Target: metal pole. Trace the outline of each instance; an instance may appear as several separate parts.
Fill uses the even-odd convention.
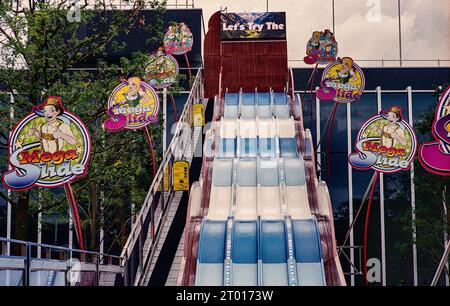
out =
[[[337,34],[335,32],[335,0],[332,0],[332,18],[333,30],[333,34]]]
[[[25,266],[25,279],[24,286],[26,286],[26,287],[30,285],[31,265],[31,247],[27,242],[26,247]]]
[[[450,251],[450,240],[448,241],[447,242],[446,247],[444,252],[443,257],[442,257],[437,270],[434,276],[432,281],[431,286],[436,286],[446,262],[447,262],[449,253]]]
[[[10,202],[11,201],[7,201],[7,239],[11,239],[12,218],[12,206]],[[10,120],[11,124],[14,119],[14,106],[13,108],[14,101],[14,97],[12,93],[10,95],[10,105],[11,103],[10,110]],[[6,255],[9,256],[10,254],[10,243],[8,240],[7,245]],[[12,194],[11,190],[8,189],[7,196],[8,194],[8,199],[12,199]],[[10,127],[9,137],[11,136],[12,130],[12,124]],[[9,170],[11,170],[11,165],[9,165]]]
[[[353,221],[353,188],[352,184],[353,179],[352,174],[352,169],[351,165],[347,162],[348,178],[348,186],[349,208],[349,225],[351,225]],[[347,150],[348,156],[352,151],[351,134],[351,103],[347,103]],[[355,286],[354,263],[354,233],[352,228],[350,234],[350,250],[351,272],[351,286]]]
[[[72,212],[70,208],[68,208],[69,226],[69,231],[68,244],[70,249],[74,248],[73,247],[73,219]]]
[[[124,286],[128,286],[129,285],[128,276],[128,266],[129,264],[128,259],[127,252],[126,250],[123,262],[124,264],[124,269],[123,276],[124,282]]]
[[[416,216],[415,193],[415,189],[414,176],[415,178],[414,169],[414,163],[411,163],[410,175],[411,197],[411,217],[413,233],[412,232],[413,243],[412,248],[413,246],[413,274],[414,286],[418,286],[418,277],[417,256],[416,233]],[[413,126],[413,119],[412,96],[412,89],[409,85],[407,88],[408,98],[408,120],[411,126]]]
[[[41,188],[38,188],[38,207],[39,211],[38,215],[37,234],[37,243],[40,244],[42,243],[42,199],[42,192]],[[37,248],[37,258],[41,258],[41,248],[39,245]]]
[[[446,193],[447,189],[445,185],[442,193],[443,199],[442,205],[443,203],[443,213],[444,211],[443,218],[444,224],[447,224],[447,219],[448,219],[447,215],[448,213],[446,203]],[[445,264],[445,272],[446,270],[445,277],[445,282],[446,286],[449,286],[450,284],[449,275],[448,270],[449,272],[449,268],[448,261],[446,261]],[[444,228],[443,238],[444,244],[444,246],[448,239],[448,234]]]
[[[96,286],[99,286],[100,274],[99,268],[100,264],[100,259],[99,254],[95,254],[96,260],[95,264],[96,266],[95,283]]]
[[[398,14],[399,36],[399,47],[400,63],[400,67],[402,67],[402,45],[401,28],[401,9],[400,0],[398,0]]]
[[[317,148],[316,152],[317,156],[317,161],[318,167],[317,171],[319,171],[319,180],[321,176],[321,156],[320,133],[321,126],[320,103],[320,99],[319,99],[316,94],[316,130]],[[316,88],[316,93],[319,88],[317,86]]]
[[[101,198],[100,207],[100,230],[99,237],[100,241],[99,252],[102,254],[104,253],[104,192],[102,189],[100,192],[100,200]],[[100,256],[100,262],[103,262],[103,255]]]
[[[164,88],[163,91],[163,110],[164,122],[163,139],[162,143],[163,147],[163,156],[165,152],[167,145],[167,88]]]
[[[379,181],[380,187],[380,219],[381,245],[382,267],[382,286],[386,286],[387,283],[386,278],[386,256],[385,233],[385,217],[384,194],[384,177],[383,173],[380,173]],[[378,113],[380,112],[382,107],[381,92],[381,88],[379,85],[376,89],[377,93],[377,105]]]
[[[349,228],[345,236],[344,243],[343,241],[342,246],[345,246],[352,230],[353,230],[354,225],[356,222],[362,209],[367,198],[369,194],[371,188],[374,183],[376,177],[376,173],[375,171],[368,185],[361,201],[361,204],[357,211],[356,215],[353,220],[349,227]],[[342,247],[338,252],[340,254],[342,251]]]
[[[56,219],[55,221],[55,227],[54,240],[54,244],[57,245],[58,228],[58,223]]]
[[[103,181],[101,185],[100,198],[100,223],[101,221],[100,228],[99,238],[100,240],[100,245],[99,250],[101,254],[103,254],[104,252],[104,241],[105,237],[104,228],[104,209],[105,199],[103,187],[104,187],[104,183]],[[102,138],[102,148],[106,147],[105,146],[105,137],[103,133]],[[102,255],[101,255],[100,261],[102,264],[103,260],[103,255]],[[105,155],[102,156],[103,162],[105,159]]]

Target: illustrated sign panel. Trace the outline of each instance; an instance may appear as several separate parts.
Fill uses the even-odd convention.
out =
[[[204,126],[205,122],[205,118],[204,105],[202,104],[194,104],[193,107],[193,122],[195,127],[200,127]]]
[[[189,164],[187,161],[179,160],[174,162],[173,167],[173,182],[174,190],[177,191],[184,191],[189,190]]]
[[[364,123],[360,129],[355,142],[356,153],[349,154],[349,162],[352,167],[357,169],[364,170],[372,169],[382,173],[391,173],[409,169],[416,153],[417,147],[417,139],[412,127],[403,119],[401,107],[394,106],[389,109],[381,112]]]
[[[178,63],[174,57],[169,54],[164,53],[162,49],[157,50],[159,51],[154,52],[150,55],[145,67],[146,81],[153,87],[157,89],[161,89],[169,87],[173,83],[175,82],[179,72],[179,68]]]
[[[222,40],[260,39],[286,39],[286,17],[284,12],[266,12],[262,13],[221,13],[221,28],[220,35]]]
[[[78,117],[64,108],[60,97],[51,96],[38,106],[33,107],[32,112],[21,120],[11,133],[8,149],[9,153],[9,162],[12,169],[2,175],[3,182],[6,187],[12,190],[24,190],[36,186],[47,188],[57,187],[70,182],[86,174],[91,151],[91,140],[88,129]]]
[[[108,130],[114,131],[124,129],[137,129],[142,128],[158,120],[159,106],[159,97],[153,88],[148,84],[144,82],[138,77],[131,77],[120,83],[113,91],[109,97],[108,102],[108,114],[112,117],[104,121],[104,127]]]
[[[421,145],[419,153],[419,160],[425,169],[435,174],[443,176],[450,176],[450,86],[448,86],[440,98],[435,114],[432,130],[433,136],[435,137],[436,141],[425,143]]]
[[[186,53],[192,50],[194,40],[193,39],[193,35],[188,26],[184,23],[179,23],[174,25],[170,25],[167,30],[164,37],[164,48],[166,53],[170,54],[181,55]]]
[[[338,44],[333,33],[328,29],[322,31],[314,31],[311,38],[308,41],[306,48],[306,53],[309,57],[305,58],[305,62],[308,64],[312,64],[317,62],[319,64],[327,64],[331,62],[335,61],[338,53]],[[308,63],[308,59],[312,61]]]
[[[339,58],[335,61],[329,64],[325,69],[322,76],[321,86],[329,90],[324,90],[329,94],[326,96],[319,95],[319,99],[332,100],[342,103],[349,103],[360,99],[365,87],[365,78],[362,69],[349,57],[344,57],[341,59]]]

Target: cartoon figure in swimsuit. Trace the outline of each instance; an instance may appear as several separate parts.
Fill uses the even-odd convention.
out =
[[[77,144],[77,140],[70,129],[70,125],[59,118],[64,113],[60,97],[48,97],[40,107],[35,109],[35,113],[40,116],[43,116],[48,121],[44,124],[33,126],[28,130],[28,136],[35,136],[40,139],[42,148],[45,152],[54,153],[62,149],[64,142],[66,142],[75,147]]]
[[[185,48],[188,42],[188,38],[189,30],[186,24],[184,23],[180,23],[179,25],[179,29],[180,37],[181,47]]]
[[[128,80],[128,86],[129,90],[124,93],[124,96],[127,102],[128,106],[133,107],[135,107],[141,104],[141,106],[146,106],[151,100],[151,99],[147,93],[142,89],[141,84],[141,79],[138,77],[130,77]]]
[[[146,68],[146,74],[150,74],[154,77],[159,78],[166,78],[164,77],[170,76],[170,69],[169,69],[167,61],[164,55],[164,52],[160,49],[158,49],[158,50],[148,64]]]
[[[324,32],[324,40],[325,50],[327,53],[328,54],[331,52],[335,43],[334,36],[333,38],[333,33],[328,29],[327,28]]]
[[[338,80],[340,84],[354,83],[358,81],[359,79],[353,67],[353,62],[352,58],[348,57],[343,57],[342,60],[342,68],[337,70],[336,69],[337,75],[332,78],[334,80]]]
[[[321,40],[321,32],[319,31],[314,31],[313,34],[308,43],[308,52],[309,52],[313,51],[311,49],[319,50],[321,46],[320,42]]]
[[[401,109],[394,106],[385,113],[386,118],[389,122],[389,123],[381,127],[378,126],[376,129],[377,132],[381,134],[381,144],[388,148],[397,148],[398,145],[405,146],[407,145],[407,141],[405,137],[405,133],[404,129],[400,126],[398,122],[402,121],[401,113]]]

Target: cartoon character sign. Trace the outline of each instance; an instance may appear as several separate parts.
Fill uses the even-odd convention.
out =
[[[179,23],[174,25],[170,25],[164,37],[164,48],[166,53],[170,54],[181,55],[186,53],[192,50],[193,44],[193,36],[188,26],[184,23]]]
[[[437,107],[433,124],[432,133],[436,140],[436,141],[425,143],[420,146],[419,159],[423,167],[430,172],[444,176],[450,176],[450,87],[449,85],[441,96]]]
[[[6,187],[13,190],[23,190],[35,186],[50,188],[60,186],[86,174],[91,151],[91,139],[87,128],[78,117],[64,109],[60,97],[51,96],[46,99],[44,103],[34,107],[31,113],[21,120],[12,132],[9,142],[9,162],[13,168],[3,175],[3,182]]]
[[[357,152],[349,155],[349,162],[352,167],[362,170],[372,169],[379,172],[386,173],[391,173],[409,169],[415,155],[417,147],[417,139],[412,127],[407,122],[403,120],[401,107],[393,106],[389,110],[381,111],[380,114],[369,119],[361,128],[357,136],[355,145]]]
[[[176,81],[177,76],[179,72],[179,67],[177,62],[175,58],[169,54],[164,54],[162,47],[155,52],[151,54],[145,68],[146,79],[150,85],[157,89],[166,88]]]
[[[311,38],[309,39],[306,47],[306,51],[307,57],[305,57],[305,63],[309,64],[313,64],[317,62],[319,64],[327,64],[336,60],[337,55],[338,51],[338,45],[336,41],[333,33],[328,29],[322,31],[314,31]]]
[[[324,99],[327,99],[342,103],[349,103],[359,99],[365,87],[365,77],[360,67],[349,57],[344,57],[341,59],[339,58],[335,61],[329,64],[325,69],[322,75],[321,86],[325,88],[333,89],[326,92],[333,92],[333,95],[323,96]],[[323,98],[319,95],[321,99]]]
[[[111,117],[104,122],[104,127],[109,130],[119,130],[123,128],[128,129],[138,129],[143,127],[158,120],[159,106],[159,97],[153,88],[148,84],[144,82],[138,77],[130,77],[115,88],[108,99],[108,113]]]

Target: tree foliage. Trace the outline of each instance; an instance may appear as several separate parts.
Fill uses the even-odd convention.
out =
[[[139,27],[145,31],[146,35],[142,42],[150,47],[162,41],[162,15],[165,9],[165,1],[152,0],[148,1],[134,1],[133,7],[128,10],[118,10],[110,15],[110,10],[115,8],[106,1],[95,1],[95,6],[87,7],[88,1],[82,1],[80,22],[68,22],[68,1],[59,1],[57,5],[50,1],[30,1],[32,5],[11,5],[10,1],[0,1],[0,83],[5,94],[0,105],[1,124],[0,129],[1,171],[5,170],[7,163],[7,137],[11,128],[36,105],[50,95],[60,96],[66,108],[80,117],[88,126],[92,140],[92,154],[88,167],[88,175],[74,182],[73,186],[81,214],[87,249],[97,249],[99,228],[103,225],[112,242],[117,242],[116,249],[126,237],[126,229],[132,217],[130,207],[133,202],[137,209],[144,200],[152,179],[151,160],[144,131],[123,131],[115,133],[104,132],[102,122],[106,117],[106,102],[109,94],[121,79],[133,75],[142,76],[146,55],[141,52],[134,53],[132,57],[122,57],[117,63],[111,63],[106,56],[108,51],[120,51],[126,46],[117,38]],[[31,230],[26,226],[40,211],[46,214],[66,214],[67,206],[63,190],[34,189],[30,191],[16,192],[9,198],[5,189],[1,187],[0,194],[3,199],[13,203],[16,224],[14,238],[26,240],[35,240],[29,236]],[[154,142],[158,162],[161,158],[161,136],[163,125],[161,120],[156,125],[148,126]],[[143,20],[143,9],[152,9],[155,18],[150,22]],[[103,203],[104,219],[100,218],[100,203]],[[96,70],[77,69],[87,64]],[[14,119],[10,119],[10,107],[14,108]],[[14,104],[9,103],[9,94],[14,96]]]

